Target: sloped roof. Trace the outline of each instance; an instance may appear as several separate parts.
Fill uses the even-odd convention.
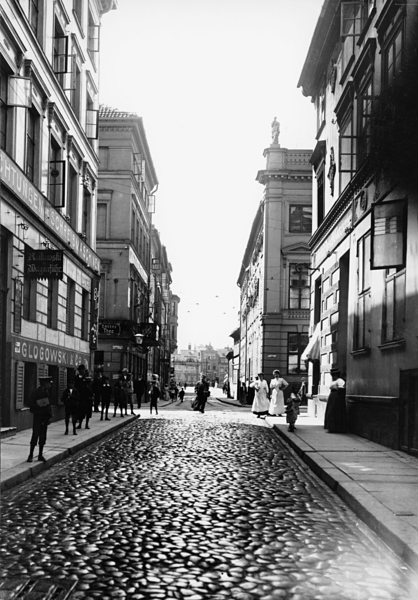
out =
[[[104,118],[138,118],[138,114],[134,112],[120,111],[119,109],[115,108],[109,106],[104,104],[100,104],[99,109],[99,117]]]

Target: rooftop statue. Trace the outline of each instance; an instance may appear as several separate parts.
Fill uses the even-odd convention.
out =
[[[274,119],[271,125],[272,135],[272,143],[275,144],[279,144],[280,127],[280,123],[278,122],[276,117],[274,117]]]

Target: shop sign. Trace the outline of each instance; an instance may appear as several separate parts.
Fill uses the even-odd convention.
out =
[[[98,256],[79,236],[66,221],[24,174],[14,161],[8,157],[4,151],[0,150],[0,180],[50,228],[74,253],[90,267],[98,271],[100,270],[100,261]]]
[[[121,322],[113,320],[108,320],[100,319],[98,326],[98,331],[100,335],[104,335],[115,336],[120,335],[121,331]]]
[[[100,283],[100,279],[95,277],[92,281],[91,292],[91,297],[90,316],[91,320],[90,337],[90,349],[97,349],[98,327],[99,301],[100,294],[99,289]]]
[[[25,258],[24,275],[30,279],[63,279],[63,251],[59,250],[29,250],[25,252]]]
[[[34,340],[30,340],[19,336],[12,336],[12,342],[13,358],[20,361],[49,364],[75,368],[80,364],[84,364],[85,368],[89,368],[89,355],[87,354],[62,348]]]

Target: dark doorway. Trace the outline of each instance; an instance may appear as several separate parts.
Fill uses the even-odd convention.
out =
[[[418,369],[401,371],[400,376],[400,449],[414,455],[418,456]]]
[[[338,366],[344,378],[346,375],[347,353],[348,304],[349,286],[349,272],[350,252],[348,251],[340,258],[339,263],[340,274],[339,279],[339,295],[338,308],[339,312],[337,334],[337,348]]]

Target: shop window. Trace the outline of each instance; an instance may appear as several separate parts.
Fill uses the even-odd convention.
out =
[[[48,279],[47,300],[47,327],[55,329],[57,328],[58,310],[58,280]]]
[[[310,295],[309,274],[307,268],[300,264],[289,264],[289,309],[309,309]]]
[[[355,330],[354,349],[370,348],[371,311],[371,272],[370,267],[371,237],[369,233],[358,241],[357,248],[357,304]]]
[[[39,385],[38,376],[38,369],[36,363],[29,362],[25,362],[23,372],[23,405],[27,407],[29,406],[31,396],[34,390],[36,390]]]
[[[307,372],[307,367],[305,361],[301,359],[303,352],[308,344],[309,338],[308,334],[296,333],[288,333],[288,374],[299,374]]]
[[[382,343],[386,343],[403,339],[405,331],[405,295],[406,273],[405,269],[394,268],[392,269],[387,269],[385,275],[385,287],[382,326]]]
[[[37,280],[25,277],[24,281],[23,290],[23,294],[22,317],[25,319],[31,321],[36,321],[36,307],[37,285]],[[25,252],[30,250],[28,248]]]
[[[312,229],[312,207],[309,205],[290,205],[289,210],[290,210],[289,217],[289,232],[296,233],[311,233]]]
[[[83,289],[82,292],[81,320],[81,339],[86,340],[88,339],[89,327],[88,329],[89,315],[89,292]]]
[[[75,301],[75,282],[71,278],[67,277],[67,284],[66,307],[66,333],[69,335],[74,335],[74,323]]]

